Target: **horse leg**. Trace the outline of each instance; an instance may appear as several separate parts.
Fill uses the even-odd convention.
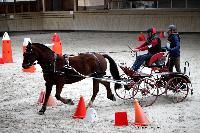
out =
[[[57,100],[59,100],[65,104],[74,105],[74,102],[70,99],[66,99],[60,96],[61,93],[63,88],[64,84],[57,84],[56,87],[56,92],[55,96]]]
[[[52,89],[53,84],[47,82],[45,83],[46,89],[45,99],[42,107],[40,111],[39,112],[40,115],[43,115],[46,110],[47,103]]]
[[[107,98],[113,101],[116,101],[116,99],[114,95],[113,93],[112,95],[112,91],[110,87],[110,83],[105,81],[101,81],[100,83],[104,85],[106,87],[107,93]]]
[[[93,103],[97,94],[99,91],[99,81],[94,79],[93,80],[93,94],[89,103],[88,102],[88,107],[93,107]]]

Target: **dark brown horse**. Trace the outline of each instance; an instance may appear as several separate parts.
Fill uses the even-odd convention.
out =
[[[46,84],[46,91],[45,100],[41,109],[38,114],[44,114],[46,107],[48,99],[52,90],[52,86],[56,84],[56,92],[55,97],[59,100],[66,104],[74,105],[72,104],[74,104],[72,100],[70,99],[66,99],[60,96],[64,84],[71,84],[79,81],[82,80],[88,76],[94,77],[93,80],[93,94],[89,103],[88,106],[92,106],[93,102],[94,101],[96,96],[99,91],[99,83],[101,83],[106,87],[107,91],[107,98],[114,101],[116,100],[110,88],[110,83],[105,81],[97,80],[100,78],[104,76],[107,68],[107,64],[106,60],[107,58],[110,64],[110,72],[114,79],[119,80],[120,78],[118,69],[116,64],[114,60],[109,56],[105,54],[102,55],[97,53],[82,53],[76,56],[71,57],[69,56],[61,56],[56,54],[49,48],[42,44],[36,43],[29,43],[26,48],[26,50],[24,53],[24,59],[22,65],[22,67],[26,69],[33,65],[36,60],[37,60],[41,67],[42,68],[44,80],[46,81],[45,86]],[[116,89],[120,87],[119,83],[114,85]]]

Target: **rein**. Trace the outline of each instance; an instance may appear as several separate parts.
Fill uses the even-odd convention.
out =
[[[121,51],[114,51],[102,52],[96,52],[99,53],[112,53],[110,54],[115,53],[123,53],[130,52],[132,51],[123,50]]]

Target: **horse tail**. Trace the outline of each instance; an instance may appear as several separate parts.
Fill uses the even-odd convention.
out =
[[[109,56],[107,54],[103,54],[102,56],[107,59],[108,59],[108,60],[110,64],[110,72],[114,79],[116,80],[120,80],[121,79],[119,73],[117,65],[113,59]],[[117,84],[116,82],[115,87],[115,89],[121,88],[121,84]]]

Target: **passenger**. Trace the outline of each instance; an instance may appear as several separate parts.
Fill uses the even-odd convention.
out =
[[[177,29],[175,25],[169,25],[167,33],[168,33],[168,39],[167,39],[168,41],[166,47],[169,52],[169,57],[168,62],[167,66],[168,65],[170,73],[171,72],[173,72],[173,67],[175,66],[177,72],[181,72],[180,65],[180,37],[177,31]]]
[[[155,54],[161,51],[161,41],[159,37],[157,37],[156,33],[156,29],[154,27],[147,29],[147,38],[146,42],[142,44],[134,49],[132,50],[135,52],[148,50],[148,53],[141,55],[137,56],[137,57],[132,67],[132,68],[136,73],[140,67],[143,63],[147,61]]]

